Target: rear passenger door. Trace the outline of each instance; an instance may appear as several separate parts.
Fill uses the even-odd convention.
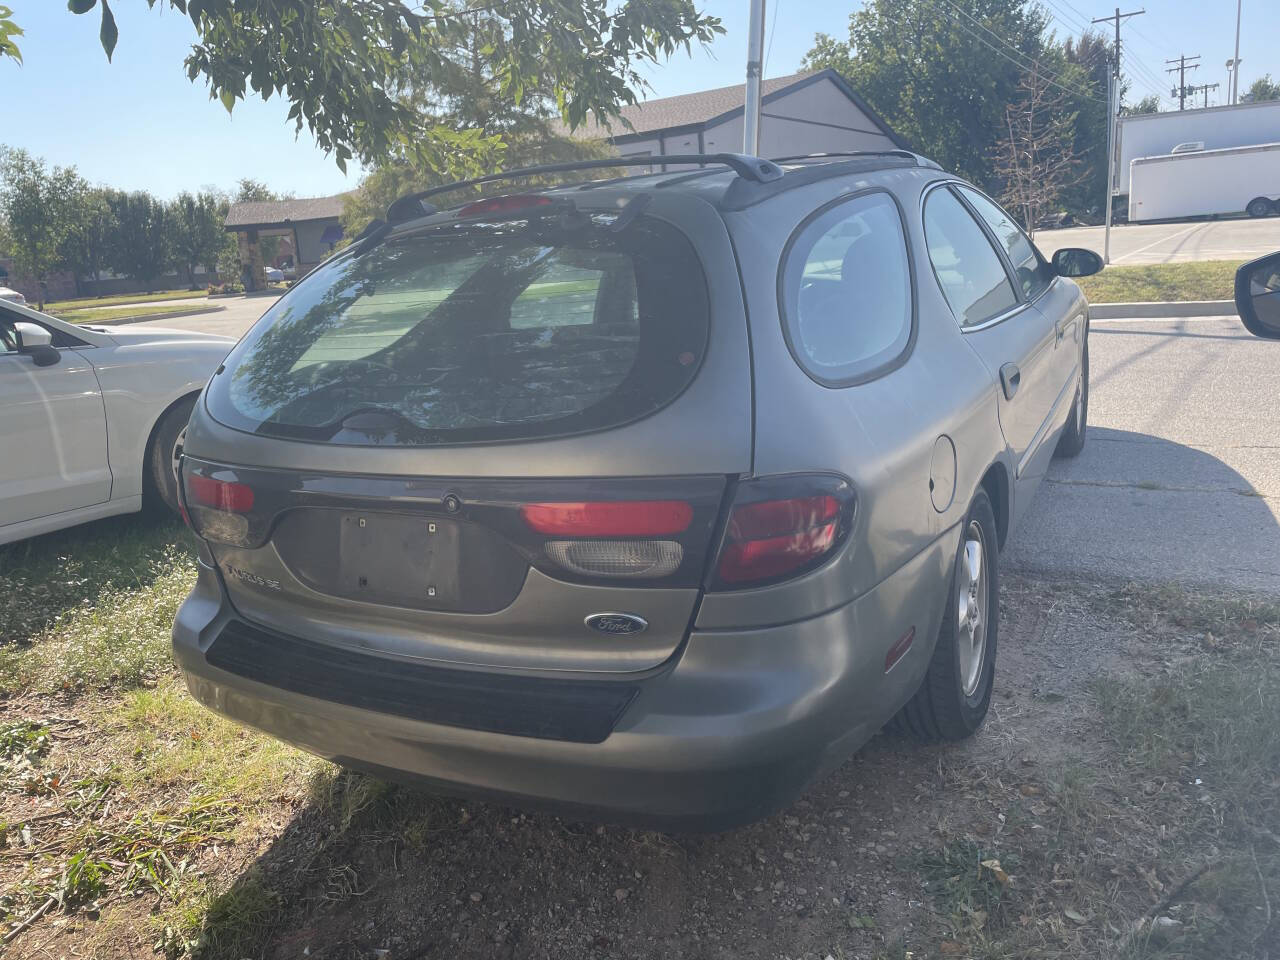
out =
[[[1033,486],[1039,474],[1032,467],[1033,457],[1051,425],[1057,390],[1053,362],[1057,333],[1051,320],[1030,305],[1007,260],[996,248],[988,229],[959,195],[957,184],[941,184],[931,189],[924,199],[925,239],[936,278],[969,345],[978,353],[999,385],[999,418],[1004,437],[1013,452],[1019,487]],[[1027,497],[1014,498],[1025,505]]]

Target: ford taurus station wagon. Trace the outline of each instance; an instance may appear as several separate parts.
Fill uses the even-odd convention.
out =
[[[756,819],[790,802],[890,721],[929,741],[965,738],[982,724],[992,694],[997,642],[997,555],[1056,451],[1071,456],[1083,446],[1088,402],[1087,302],[1070,279],[1101,268],[1092,252],[1064,250],[1047,263],[1012,218],[982,192],[909,153],[764,160],[732,155],[673,159],[667,172],[506,193],[439,210],[415,194],[283,296],[231,352],[206,389],[189,423],[180,473],[185,510],[201,541],[199,579],[174,625],[175,654],[195,698],[220,713],[344,765],[454,793],[675,828],[714,829]]]

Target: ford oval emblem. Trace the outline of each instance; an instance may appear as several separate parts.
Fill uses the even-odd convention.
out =
[[[604,634],[613,635],[627,635],[642,632],[648,627],[648,621],[636,615],[625,613],[608,612],[594,614],[585,618],[585,624],[591,629]]]

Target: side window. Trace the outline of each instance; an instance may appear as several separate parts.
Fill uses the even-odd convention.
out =
[[[1034,299],[1048,287],[1054,276],[1052,271],[1039,255],[1031,241],[1008,213],[986,197],[974,190],[961,186],[959,189],[1004,246],[1025,296],[1029,299]]]
[[[1012,308],[1017,304],[1017,296],[1000,259],[985,233],[960,201],[949,189],[944,187],[935,190],[927,197],[924,214],[926,244],[933,267],[946,299],[963,328],[979,324]]]
[[[16,336],[12,322],[0,316],[0,354],[16,352],[17,348],[16,341]]]
[[[913,312],[910,269],[902,222],[895,202],[886,193],[872,193],[838,204],[808,222],[793,239],[781,271],[780,308],[787,339],[797,361],[814,379],[830,384],[855,379],[896,358],[906,348],[911,336]]]

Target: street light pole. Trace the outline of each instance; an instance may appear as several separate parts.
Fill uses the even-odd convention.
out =
[[[762,63],[764,52],[764,26],[765,0],[750,0],[750,12],[744,114],[744,140],[743,153],[755,157],[759,152],[759,135],[761,108],[761,97]]]
[[[1231,79],[1231,94],[1230,101],[1234,106],[1238,101],[1238,74],[1240,33],[1242,0],[1237,0],[1237,19],[1235,39],[1235,50],[1233,60],[1233,67]]]

